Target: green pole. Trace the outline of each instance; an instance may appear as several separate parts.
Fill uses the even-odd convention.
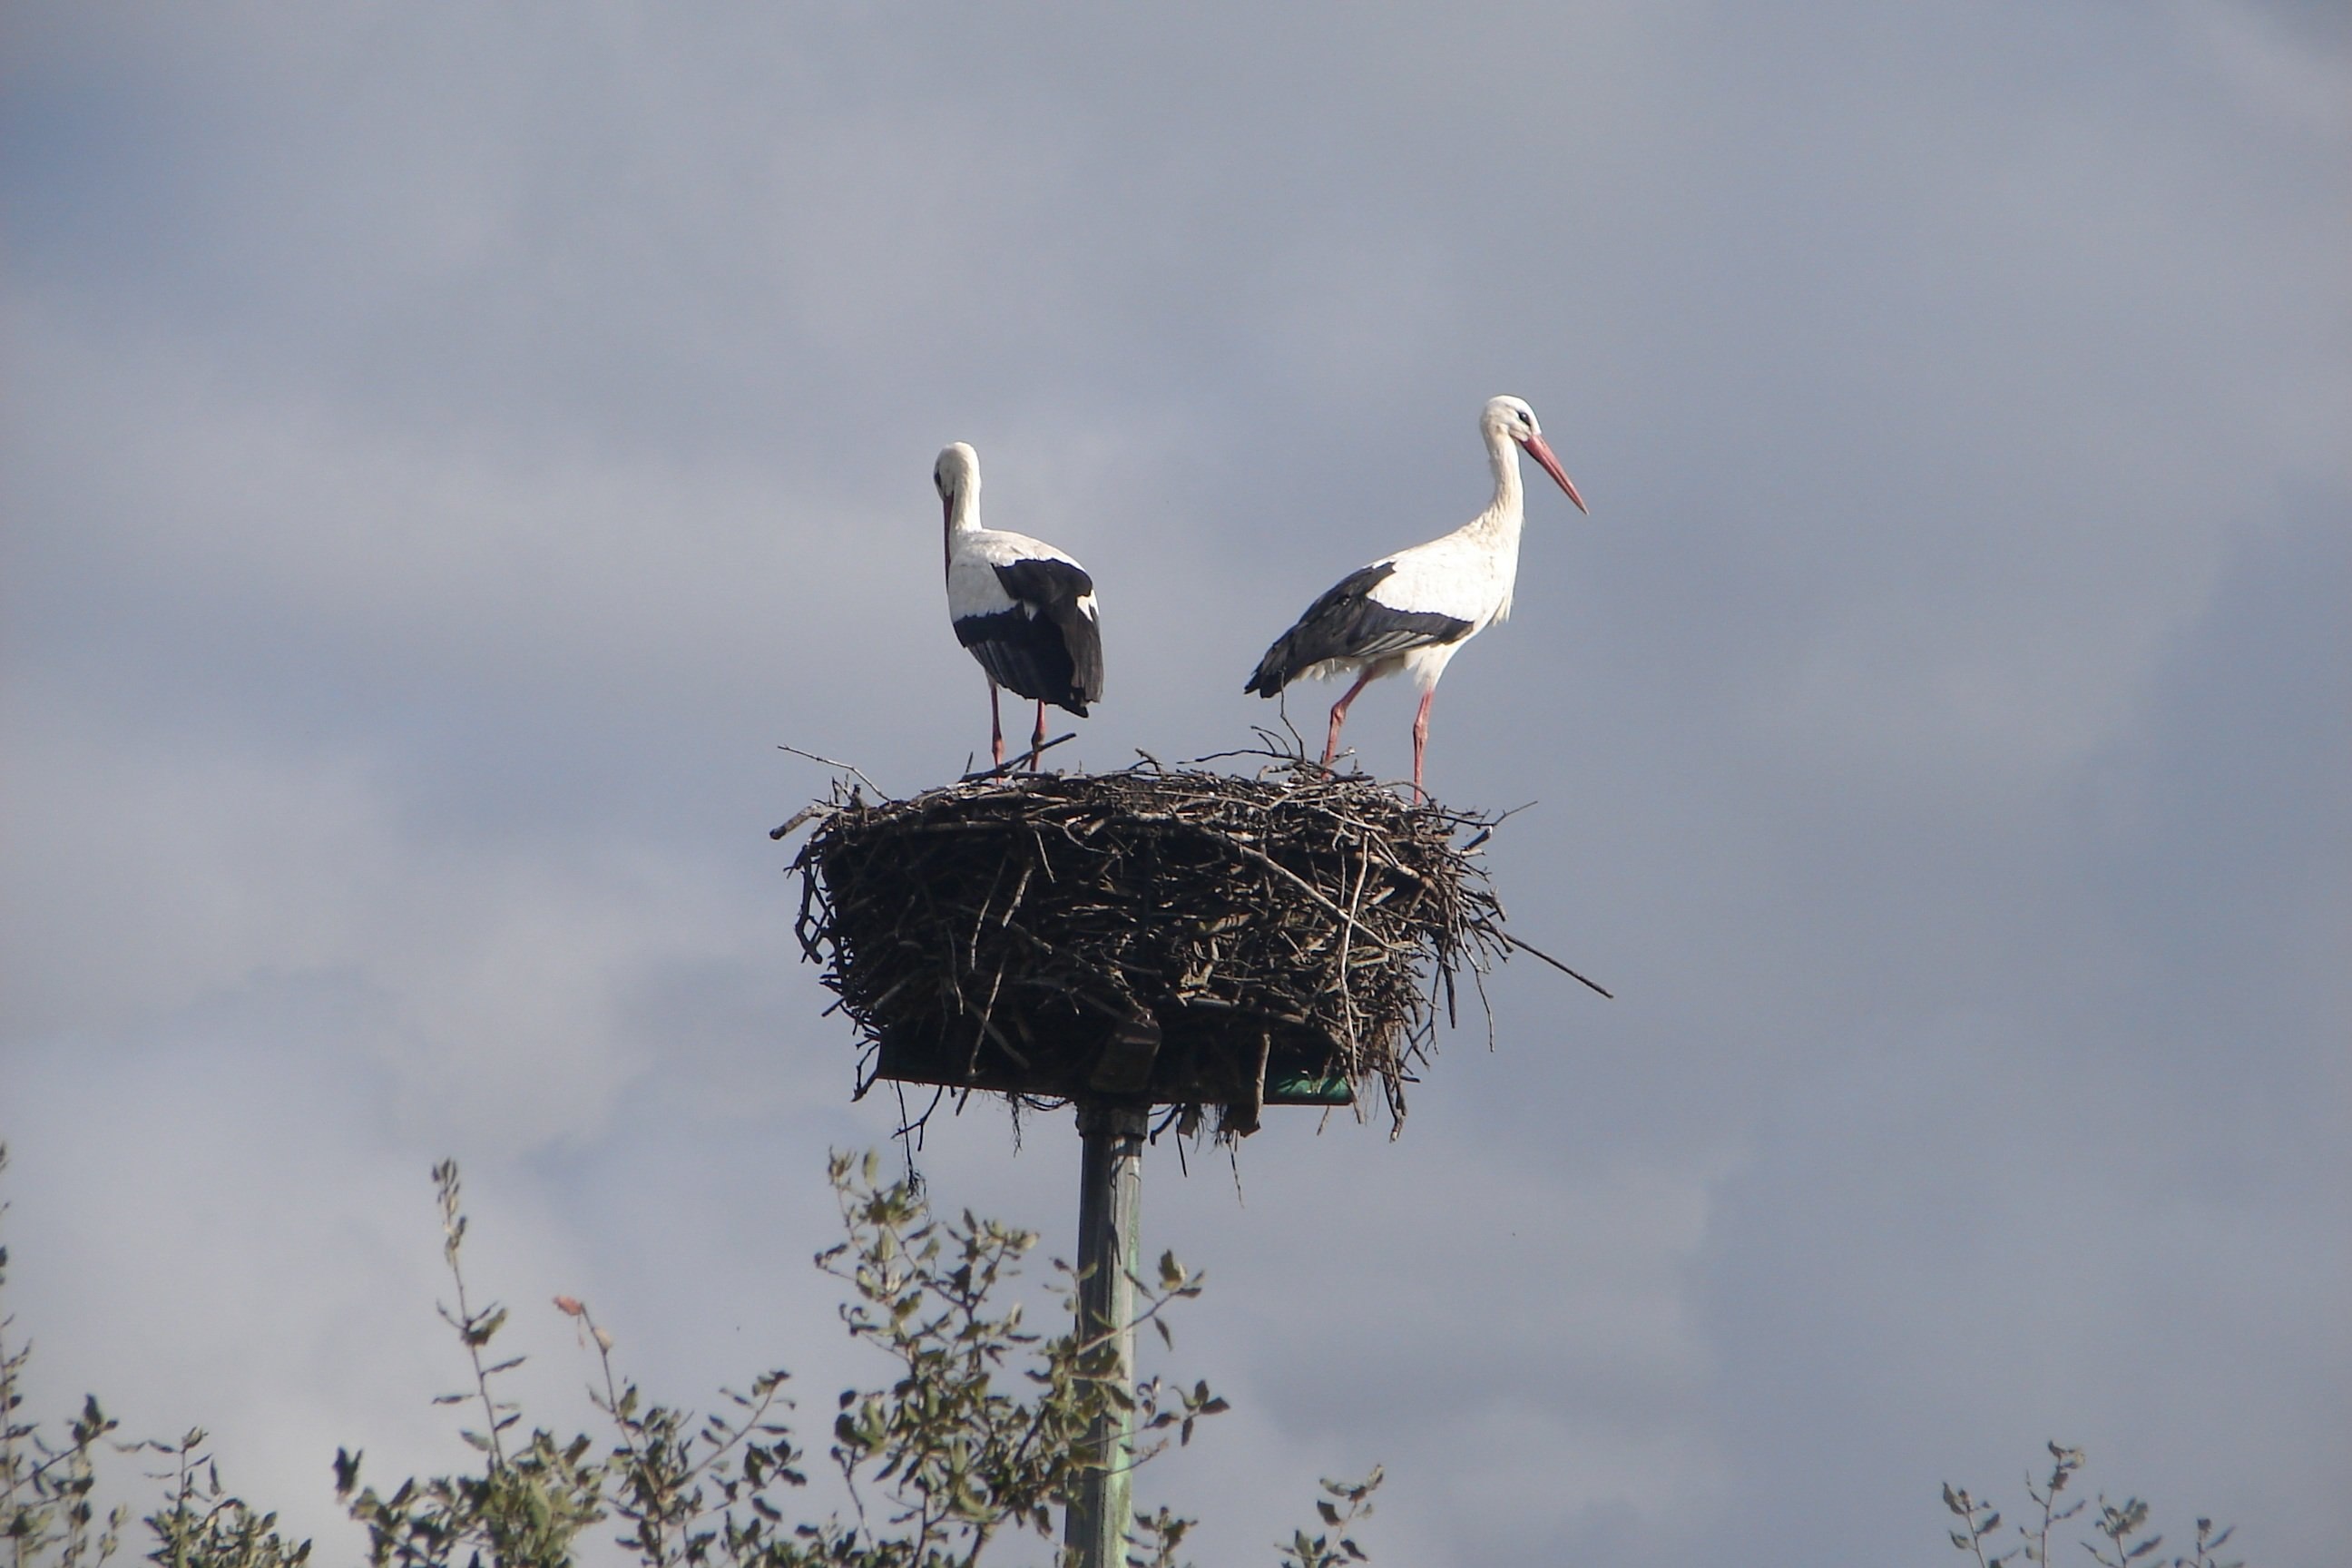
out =
[[[1130,1485],[1134,1449],[1134,1279],[1140,1265],[1139,1229],[1141,1160],[1149,1109],[1143,1107],[1081,1102],[1077,1116],[1083,1148],[1078,1264],[1080,1279],[1077,1329],[1082,1341],[1112,1333],[1118,1358],[1118,1378],[1130,1398],[1096,1423],[1087,1443],[1099,1463],[1087,1472],[1066,1513],[1065,1556],[1078,1568],[1123,1568],[1132,1517]]]

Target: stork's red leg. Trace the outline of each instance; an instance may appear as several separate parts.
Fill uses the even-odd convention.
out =
[[[1371,671],[1367,668],[1334,705],[1330,712],[1326,749],[1322,758],[1322,765],[1328,767],[1336,755],[1341,731],[1349,705],[1373,677]]]
[[[1001,767],[1003,762],[1003,749],[998,685],[992,678],[989,684],[992,716],[992,766]]]
[[[1434,691],[1433,687],[1422,695],[1412,729],[1412,784],[1416,797],[1423,802],[1429,798],[1423,785],[1423,763]]]
[[[1029,769],[1034,773],[1039,768],[1039,760],[1045,739],[1046,730],[1045,702],[1042,700],[1037,702],[1035,721],[1028,761]]]

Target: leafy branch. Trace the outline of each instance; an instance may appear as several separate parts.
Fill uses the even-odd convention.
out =
[[[1944,1485],[1944,1505],[1962,1524],[1948,1533],[1953,1546],[1972,1555],[1979,1568],[2000,1568],[2015,1560],[2048,1568],[2053,1531],[2085,1511],[2084,1499],[2062,1505],[2059,1500],[2085,1461],[2084,1450],[2051,1442],[2047,1446],[2053,1460],[2049,1472],[2038,1481],[2029,1473],[2025,1486],[2039,1516],[2031,1522],[2011,1526],[2019,1539],[2005,1550],[1987,1552],[1988,1543],[1997,1542],[2002,1520],[1997,1510],[1965,1489]],[[2112,1504],[2102,1494],[2092,1530],[2096,1538],[2079,1541],[2101,1568],[2244,1568],[2243,1561],[2222,1562],[2215,1555],[2234,1532],[2234,1525],[2216,1530],[2209,1518],[2198,1518],[2192,1553],[2157,1560],[2163,1538],[2159,1534],[2139,1538],[2149,1518],[2149,1505],[2135,1497]]]
[[[5,1550],[10,1568],[43,1563],[49,1568],[98,1568],[116,1552],[129,1509],[118,1506],[100,1519],[94,1501],[98,1458],[102,1450],[125,1447],[112,1438],[119,1423],[105,1415],[94,1394],[86,1396],[81,1412],[69,1422],[64,1443],[51,1443],[35,1424],[21,1418],[23,1375],[31,1355],[31,1342],[13,1341],[14,1316],[0,1313],[0,1550]],[[0,1246],[0,1287],[5,1283],[7,1252]],[[0,1174],[6,1169],[6,1146],[0,1143]],[[9,1206],[0,1201],[0,1218]]]
[[[202,1451],[208,1434],[194,1427],[176,1444],[151,1442],[142,1447],[172,1456],[173,1468],[161,1478],[173,1483],[165,1503],[143,1519],[156,1543],[148,1559],[162,1568],[305,1568],[312,1548],[309,1541],[291,1545],[277,1533],[278,1515],[257,1511],[242,1500],[226,1493],[212,1457]]]
[[[334,1461],[336,1492],[368,1531],[372,1568],[451,1568],[462,1551],[468,1568],[477,1568],[486,1556],[494,1568],[569,1568],[577,1534],[603,1515],[602,1466],[587,1458],[593,1442],[583,1434],[562,1444],[545,1430],[534,1430],[519,1452],[509,1455],[504,1435],[521,1420],[518,1405],[497,1398],[491,1380],[522,1364],[520,1356],[486,1364],[484,1353],[508,1321],[508,1310],[495,1302],[477,1311],[471,1307],[461,1263],[467,1227],[457,1164],[444,1160],[433,1171],[443,1216],[444,1255],[456,1291],[457,1307],[440,1306],[440,1314],[458,1334],[474,1373],[474,1390],[436,1396],[435,1404],[454,1405],[478,1398],[486,1415],[482,1431],[460,1430],[465,1441],[486,1457],[482,1474],[403,1481],[388,1498],[360,1485],[362,1453],[339,1449]]]

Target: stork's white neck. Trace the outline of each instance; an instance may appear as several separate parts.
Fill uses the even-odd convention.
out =
[[[970,476],[952,489],[945,509],[946,525],[950,531],[972,531],[981,528],[979,491],[980,488],[977,475]]]
[[[1488,507],[1468,526],[1517,536],[1524,514],[1524,495],[1517,444],[1501,426],[1488,425],[1485,431],[1496,489]]]
[[[950,488],[943,500],[944,527],[942,537],[944,571],[951,579],[958,535],[978,532],[981,528],[979,514],[979,478],[976,472],[967,472]]]

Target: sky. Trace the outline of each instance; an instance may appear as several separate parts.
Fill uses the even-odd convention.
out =
[[[1525,396],[1592,510],[1532,488],[1514,616],[1454,660],[1434,710],[1429,783],[1450,805],[1516,814],[1491,852],[1514,930],[1613,990],[1610,1002],[1524,961],[1489,977],[1495,1025],[1447,1035],[1402,1127],[1281,1110],[1240,1148],[1150,1151],[1143,1238],[1208,1273],[1164,1366],[1235,1405],[1140,1479],[1142,1501],[1203,1513],[1200,1562],[1270,1562],[1326,1477],[1388,1469],[1363,1544],[1388,1563],[1939,1562],[1946,1480],[2017,1506],[2047,1439],[2085,1447],[2090,1489],[2148,1498],[2171,1537],[2210,1514],[2264,1568],[2338,1561],[2352,1529],[2352,29],[2341,6],[2276,0],[1246,5],[82,4],[0,6],[1,1103],[11,1310],[36,1343],[32,1408],[59,1418],[94,1390],[135,1434],[213,1433],[226,1481],[343,1563],[363,1545],[331,1495],[338,1445],[382,1480],[466,1458],[433,1394],[459,1385],[428,1167],[463,1163],[473,1289],[510,1302],[531,1419],[576,1430],[588,1366],[551,1295],[585,1297],[652,1393],[689,1405],[785,1365],[820,1446],[834,1391],[887,1370],[845,1343],[810,1256],[835,1238],[825,1152],[888,1145],[896,1103],[849,1099],[858,1048],[791,937],[797,892],[767,831],[832,784],[811,750],[908,795],[985,755],[982,679],[943,623],[931,458],[950,439],[982,452],[989,521],[1053,540],[1092,568],[1104,606],[1109,693],[1056,763],[1097,770],[1232,749],[1276,711],[1240,689],[1264,646],[1348,569],[1465,521],[1486,499],[1479,405]],[[1077,1144],[1066,1113],[936,1117],[917,1162],[938,1200],[1073,1238]],[[1348,737],[1377,776],[1406,773],[1412,694],[1391,682],[1357,703]]]

